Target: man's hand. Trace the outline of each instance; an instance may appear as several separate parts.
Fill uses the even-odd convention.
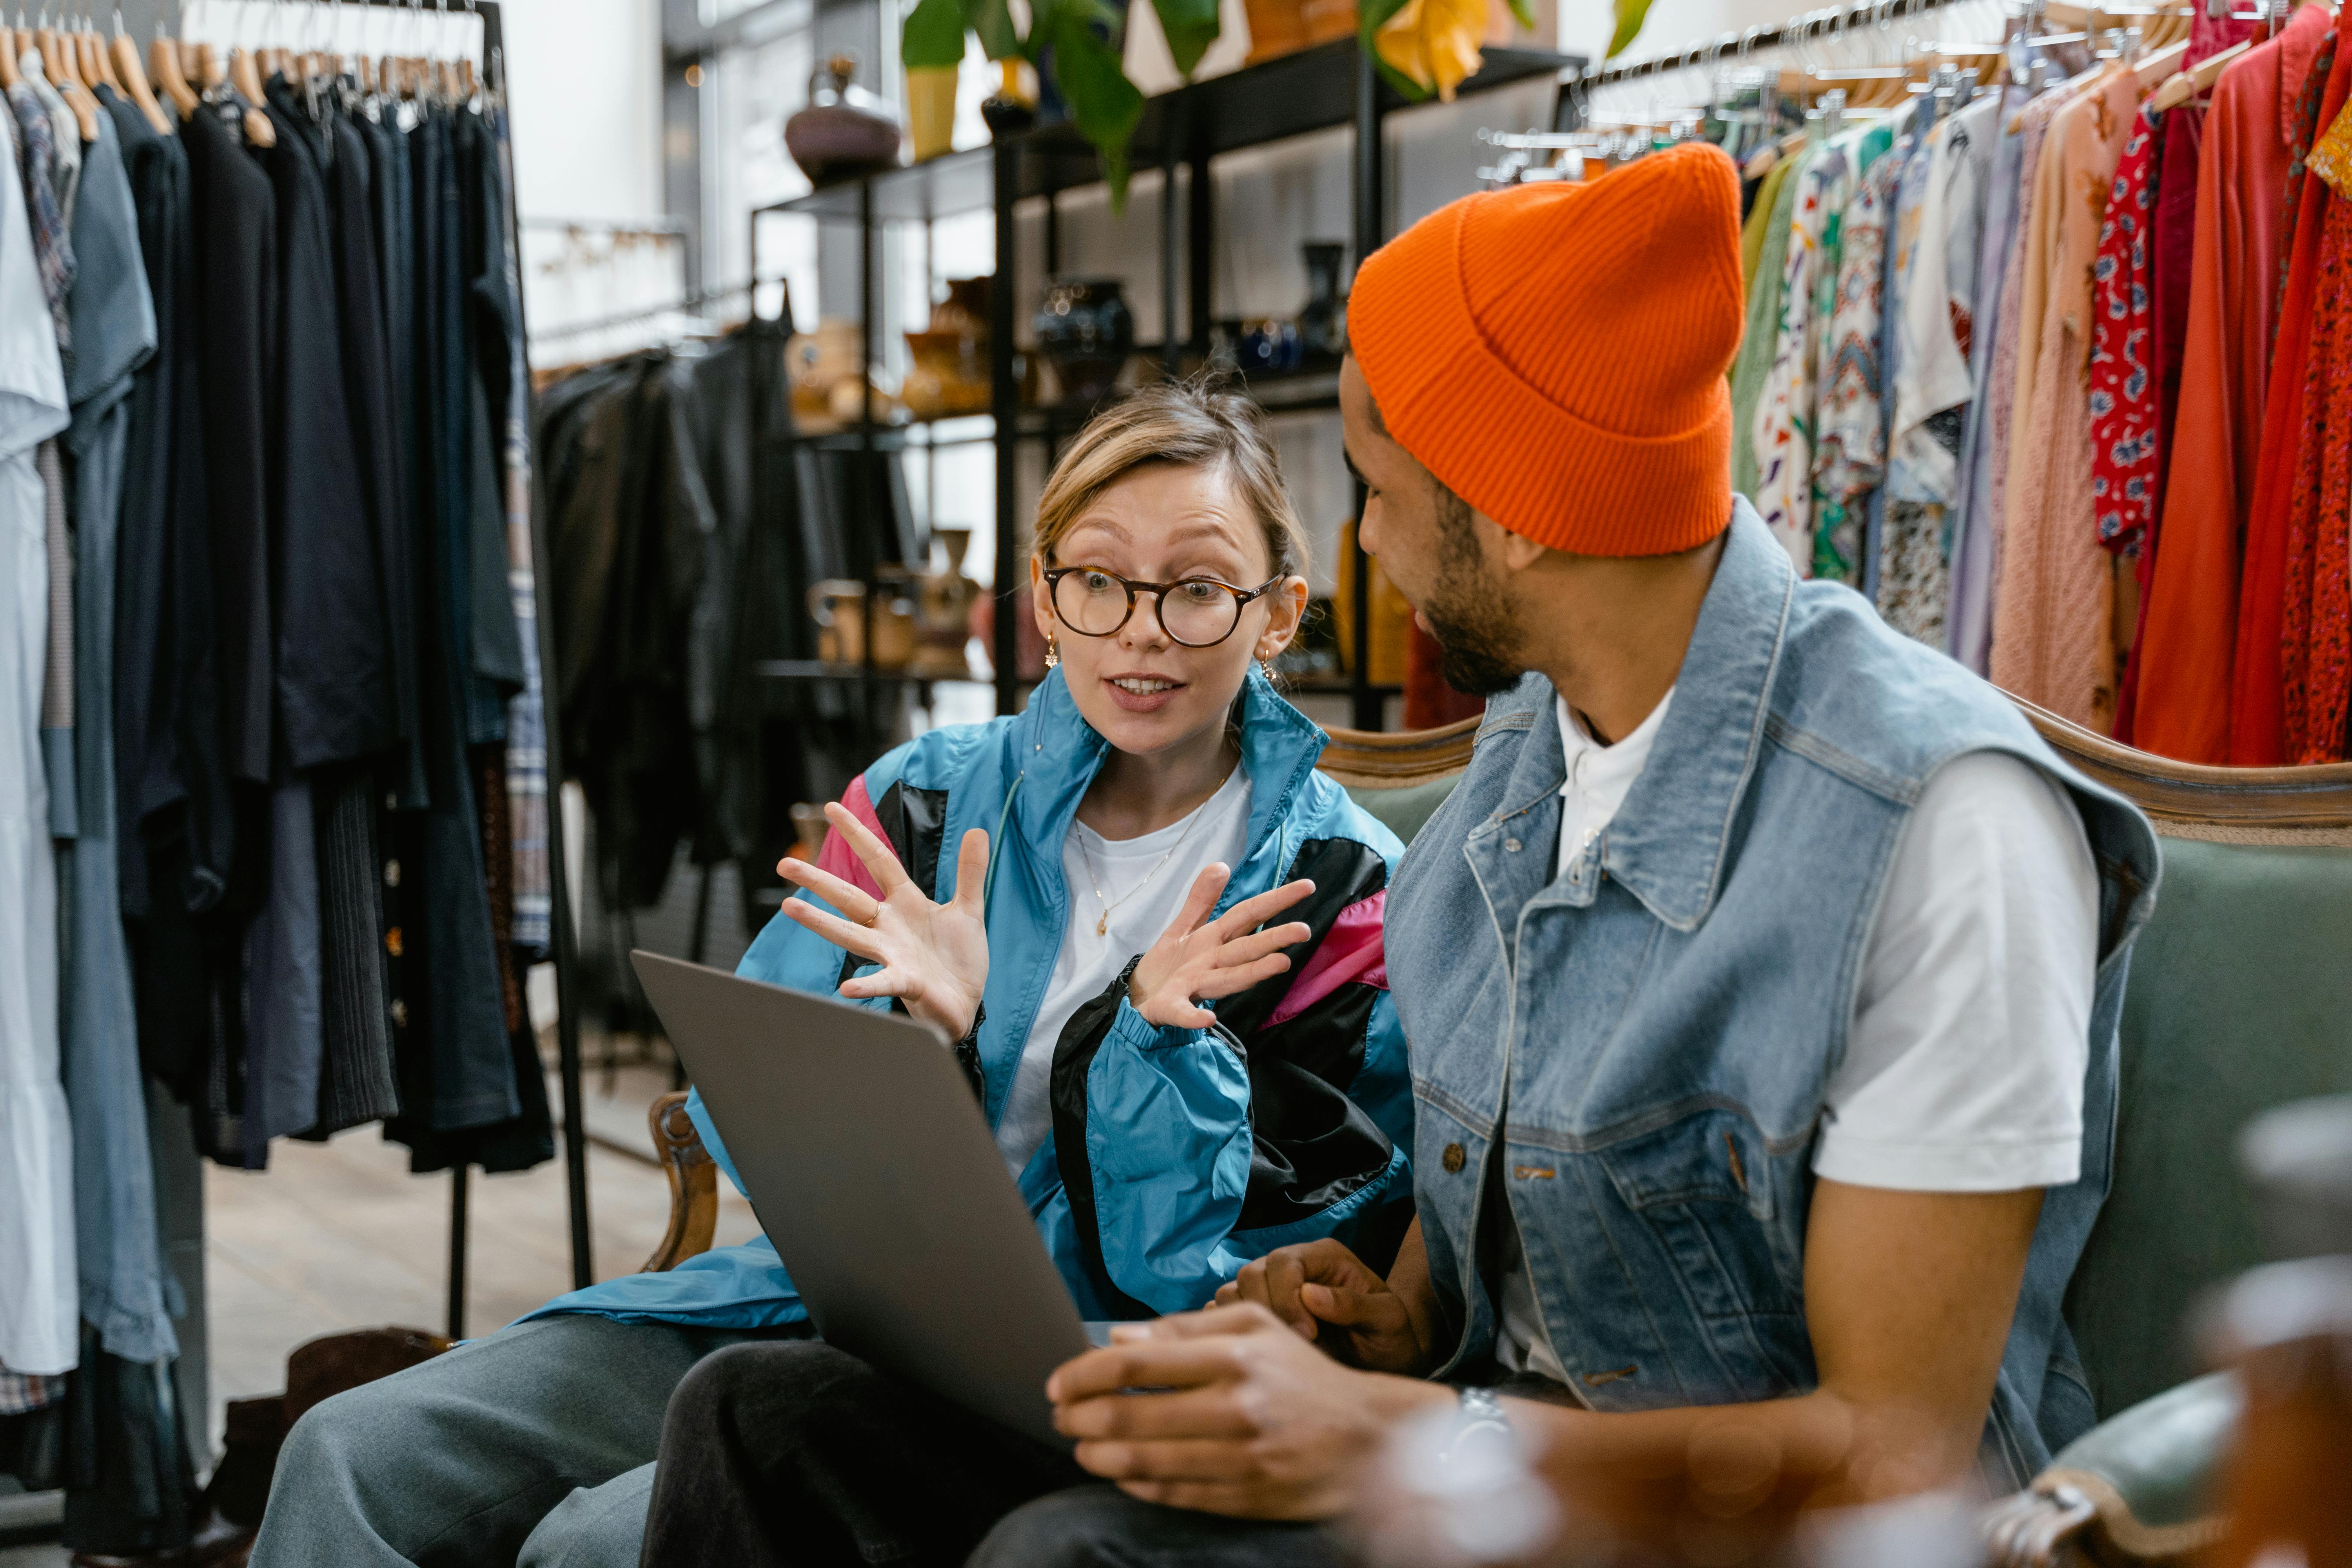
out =
[[[1280,950],[1307,941],[1312,931],[1305,923],[1294,922],[1262,931],[1256,927],[1313,893],[1314,882],[1301,879],[1243,900],[1212,923],[1202,924],[1231,877],[1230,868],[1217,862],[1201,871],[1181,910],[1138,964],[1129,981],[1129,1000],[1138,1012],[1153,1026],[1203,1029],[1214,1023],[1214,1015],[1197,1003],[1230,996],[1288,970],[1292,961]]]
[[[1248,1264],[1215,1295],[1216,1305],[1258,1304],[1343,1363],[1406,1376],[1425,1373],[1433,1359],[1426,1324],[1417,1321],[1407,1300],[1341,1243],[1328,1238],[1281,1248]]]
[[[1059,1368],[1046,1384],[1059,1431],[1077,1439],[1078,1464],[1144,1500],[1232,1516],[1276,1520],[1321,1520],[1339,1514],[1350,1503],[1360,1471],[1402,1414],[1455,1397],[1443,1386],[1349,1370],[1312,1349],[1266,1309],[1244,1303],[1119,1328],[1110,1348],[1089,1352]]]

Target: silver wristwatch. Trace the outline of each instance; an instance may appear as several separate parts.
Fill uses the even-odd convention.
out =
[[[1483,1436],[1508,1437],[1514,1430],[1499,1398],[1490,1388],[1465,1386],[1457,1390],[1458,1410],[1454,1429],[1447,1449],[1449,1458],[1475,1439]]]

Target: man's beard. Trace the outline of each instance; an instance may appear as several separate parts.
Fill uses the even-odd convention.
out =
[[[1440,650],[1440,674],[1457,691],[1475,697],[1492,697],[1513,688],[1527,672],[1518,654],[1517,630],[1505,608],[1496,585],[1486,580],[1474,537],[1464,517],[1457,530],[1449,532],[1436,583],[1421,614]]]

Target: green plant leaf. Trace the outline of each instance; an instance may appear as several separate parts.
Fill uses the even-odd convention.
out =
[[[1037,0],[1029,42],[1033,49],[1053,48],[1053,77],[1070,108],[1072,126],[1101,154],[1114,213],[1123,212],[1129,174],[1128,147],[1143,110],[1143,96],[1124,73],[1116,33],[1108,41],[1089,24],[1117,16],[1097,0]]]
[[[1221,34],[1218,0],[1151,0],[1177,68],[1188,80],[1204,53]]]
[[[1537,27],[1537,21],[1528,0],[1507,0],[1512,15],[1520,26],[1532,31]]]
[[[901,63],[908,69],[954,68],[960,64],[964,55],[965,14],[957,0],[919,0],[903,20],[901,34]]]
[[[1015,27],[1007,0],[961,0],[965,25],[978,37],[986,58],[993,62],[1024,54],[1023,42]]]
[[[1643,26],[1651,0],[1613,0],[1613,12],[1616,25],[1606,58],[1614,58],[1633,43]]]

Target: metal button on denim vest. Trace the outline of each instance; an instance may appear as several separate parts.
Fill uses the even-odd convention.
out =
[[[2009,752],[2062,782],[2082,812],[2101,878],[2100,937],[2080,1181],[2047,1194],[1987,1429],[1985,1457],[1996,1478],[2021,1482],[2094,1418],[2060,1304],[2108,1184],[2116,1089],[2116,1030],[2130,946],[2151,905],[2159,860],[2153,833],[2135,807],[2062,763],[2007,698],[1958,666],[1887,629],[1861,597],[1842,586],[1801,582],[1753,510],[1741,500],[1649,763],[1607,829],[1553,876],[1564,768],[1552,687],[1537,676],[1490,703],[1469,773],[1409,851],[1391,893],[1390,973],[1408,1037],[1418,1105],[1416,1191],[1429,1261],[1461,1365],[1491,1352],[1496,1316],[1478,1270],[1481,1194],[1491,1179],[1515,1215],[1549,1338],[1579,1395],[1602,1411],[1745,1402],[1802,1393],[1817,1381],[1802,1298],[1805,1231],[1824,1089],[1846,1047],[1864,950],[1897,837],[1926,781],[1947,761],[1977,749]]]

